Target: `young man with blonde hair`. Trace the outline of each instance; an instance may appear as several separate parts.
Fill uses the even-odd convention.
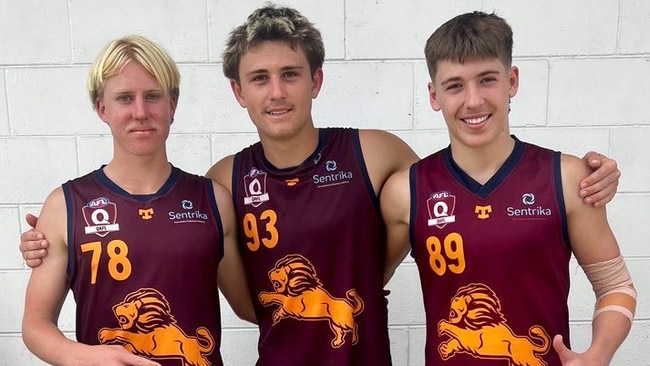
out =
[[[33,269],[27,288],[23,324],[23,338],[29,350],[46,362],[57,365],[221,365],[220,346],[221,335],[218,286],[241,316],[254,321],[237,247],[233,206],[227,189],[205,178],[183,172],[167,161],[166,143],[178,101],[180,77],[174,62],[159,46],[141,36],[130,36],[111,42],[92,65],[88,80],[88,90],[95,112],[109,128],[113,139],[113,157],[109,163],[86,175],[69,181],[52,191],[44,203],[36,229],[49,238],[49,253],[41,265]],[[67,338],[56,325],[68,289],[73,291],[76,304],[76,342]]]

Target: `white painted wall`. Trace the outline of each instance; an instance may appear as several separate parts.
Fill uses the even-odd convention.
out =
[[[322,30],[326,46],[325,85],[313,109],[318,126],[346,126],[389,129],[404,138],[422,157],[448,144],[443,118],[430,109],[426,94],[427,75],[423,55],[424,42],[437,26],[458,13],[473,10],[495,11],[509,21],[515,31],[515,63],[521,68],[520,94],[513,100],[511,122],[520,138],[580,156],[592,148],[616,159],[623,173],[618,195],[609,206],[610,219],[639,291],[637,316],[630,335],[615,357],[613,365],[649,365],[650,311],[650,195],[650,2],[643,0],[593,1],[429,0],[294,0],[284,2],[299,9]],[[171,161],[188,171],[202,173],[220,158],[257,140],[246,113],[237,105],[221,72],[220,55],[227,33],[263,2],[252,0],[110,0],[1,0],[0,5],[0,251],[0,365],[43,365],[24,348],[20,335],[24,290],[29,274],[17,249],[19,233],[27,228],[23,218],[27,212],[38,213],[47,192],[64,181],[94,169],[111,156],[110,133],[92,111],[85,93],[85,78],[89,64],[107,41],[130,33],[140,33],[162,44],[179,63],[182,75],[180,104],[170,141]],[[424,320],[416,267],[407,259],[390,284],[390,325],[395,366],[423,365]],[[257,329],[237,320],[225,303],[222,351],[227,365],[250,365],[254,364]],[[574,265],[571,299],[572,343],[578,351],[589,345],[593,294],[580,268]],[[74,325],[73,301],[67,301],[60,324],[72,337]]]

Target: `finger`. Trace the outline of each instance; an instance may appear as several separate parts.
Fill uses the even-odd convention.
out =
[[[554,336],[552,344],[554,349],[557,353],[562,363],[563,365],[570,356],[570,352],[572,352],[564,345],[562,336],[558,334]]]
[[[601,164],[604,159],[608,159],[608,158],[601,154],[593,151],[588,151],[582,159],[593,169],[597,169]]]
[[[34,238],[29,238],[25,235],[21,235],[21,241],[19,245],[19,248],[21,252],[35,251],[47,248],[48,244],[46,240]]]
[[[42,259],[38,258],[40,259],[26,259],[25,262],[28,267],[33,268],[37,267],[38,266],[42,263]]]
[[[31,250],[22,252],[23,258],[23,259],[28,260],[40,259],[46,256],[47,252],[45,249],[40,249],[36,250]]]
[[[590,204],[596,207],[600,207],[604,206],[610,202],[614,198],[616,191],[616,189],[612,187],[608,187],[600,191],[588,196],[584,198],[583,202],[588,205]]]
[[[43,234],[39,231],[34,230],[36,229],[30,229],[20,234],[22,235],[20,236],[21,242],[25,242],[36,241],[44,239]]]
[[[132,360],[131,358],[128,362],[129,364],[135,366],[160,366],[162,365],[158,363],[138,356],[133,355]]]
[[[27,214],[25,218],[28,224],[33,228],[35,228],[38,218],[38,217],[31,214]]]

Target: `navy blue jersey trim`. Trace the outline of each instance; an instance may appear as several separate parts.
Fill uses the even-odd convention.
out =
[[[565,243],[569,249],[571,249],[571,245],[569,236],[568,223],[565,203],[562,184],[561,165],[561,152],[555,151],[553,153],[553,169],[556,198],[558,203],[562,229],[562,233],[564,238]]]
[[[96,179],[113,192],[118,195],[126,198],[130,198],[142,202],[148,202],[169,192],[179,179],[180,173],[180,169],[170,164],[172,168],[170,175],[166,181],[156,193],[152,194],[136,195],[130,194],[107,177],[103,169],[106,165],[102,165],[99,169],[94,172]]]
[[[74,201],[70,185],[70,180],[62,185],[66,206],[67,228],[66,238],[67,237],[68,260],[66,272],[67,284],[70,289],[73,275],[75,271],[75,255],[74,251],[75,246],[73,241],[74,233],[74,211],[73,213]]]
[[[363,180],[366,187],[371,200],[378,211],[379,211],[379,201],[378,196],[375,192],[369,175],[363,154],[358,129],[349,129],[353,142],[353,147],[360,171],[362,172]]]
[[[210,200],[210,204],[217,229],[219,250],[219,260],[223,259],[224,253],[224,236],[223,225],[221,217],[216,200],[213,184],[210,179],[205,179],[206,191],[208,195]]]
[[[513,135],[510,135],[515,141],[514,149],[506,160],[493,176],[483,185],[476,181],[466,173],[454,162],[450,146],[442,150],[443,160],[448,170],[453,177],[465,187],[472,192],[483,199],[487,198],[511,173],[524,155],[525,147],[525,143],[522,142]]]
[[[240,162],[242,154],[243,149],[242,151],[236,153],[233,158],[232,170],[231,179],[231,195],[235,211],[237,217],[240,217],[240,213],[238,211],[239,206],[235,200],[238,195],[238,192],[240,188],[239,184],[241,180]]]
[[[417,164],[412,164],[409,170],[410,207],[409,211],[409,239],[411,247],[411,256],[415,259],[415,249],[414,251],[416,218],[417,210],[416,204],[417,200],[417,184],[416,180],[417,174]]]

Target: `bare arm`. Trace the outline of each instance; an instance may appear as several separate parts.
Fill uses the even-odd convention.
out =
[[[562,176],[565,204],[566,204],[569,235],[573,252],[580,265],[584,266],[599,263],[617,258],[620,254],[620,249],[609,225],[604,207],[596,207],[584,205],[577,189],[578,183],[589,174],[589,170],[578,158],[566,155],[562,155]],[[608,311],[596,316],[592,324],[592,341],[590,347],[581,355],[565,348],[558,336],[554,341],[554,347],[565,365],[600,364],[609,364],[615,352],[627,336],[631,326],[630,319],[621,313],[613,311]],[[630,305],[636,302],[630,297],[627,301]]]
[[[621,174],[620,170],[618,170],[616,161],[596,152],[590,151],[581,159],[594,171],[586,177],[580,181],[580,196],[585,204],[593,205],[597,208],[605,205],[612,200],[616,192]]]
[[[387,232],[387,240],[386,259],[384,273],[384,285],[387,284],[398,266],[406,256],[410,250],[409,226],[410,198],[410,192],[408,174],[408,170],[403,170],[392,175],[385,184],[380,199],[380,205]]]
[[[57,327],[57,321],[68,290],[66,280],[66,271],[68,254],[66,241],[66,213],[65,202],[62,189],[58,188],[52,192],[45,202],[37,226],[37,230],[47,235],[51,243],[48,256],[42,260],[42,264],[33,270],[27,286],[22,328],[23,339],[28,349],[38,357],[48,363],[59,365],[130,365],[155,366],[159,364],[134,355],[119,346],[91,346],[75,342],[67,338]]]
[[[219,265],[218,272],[218,280],[219,288],[238,317],[252,323],[257,323],[242,261],[239,252],[237,242],[235,214],[230,193],[221,185],[214,183],[213,186],[217,203],[222,221],[224,233],[224,255]]]
[[[233,171],[234,155],[230,155],[223,158],[212,166],[207,172],[206,176],[226,188],[228,192],[232,195],[232,177]]]
[[[418,156],[415,153],[407,144],[396,136],[388,132],[380,130],[359,130],[360,141],[364,159],[375,192],[378,196],[384,184],[393,173],[406,169],[412,164],[419,160]]]

